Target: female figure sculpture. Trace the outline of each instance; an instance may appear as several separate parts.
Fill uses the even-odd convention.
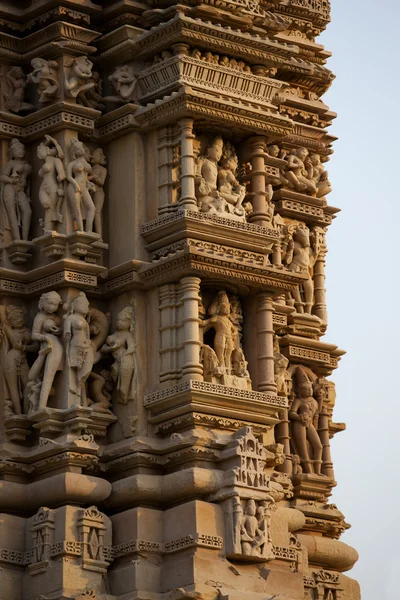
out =
[[[32,343],[30,330],[26,327],[26,319],[27,315],[25,307],[10,305],[6,307],[2,306],[0,314],[1,323],[0,336],[5,346],[5,355],[3,359],[3,369],[8,396],[11,401],[12,409],[15,415],[20,415],[23,411],[23,401],[25,389],[28,382],[29,366],[27,360],[26,353],[31,352],[36,350],[36,344]]]
[[[13,241],[24,240],[28,240],[31,221],[32,212],[30,204],[28,179],[32,169],[30,165],[24,160],[25,154],[25,147],[17,138],[11,140],[9,147],[9,160],[6,164],[0,177],[0,181],[2,184],[1,200],[6,212],[10,226]]]
[[[197,186],[197,190],[196,194],[198,199],[199,207],[201,212],[217,212],[219,195],[217,190],[218,180],[218,164],[222,156],[223,150],[223,139],[218,135],[212,142],[207,149],[206,156],[199,156],[197,163],[196,182]]]
[[[306,373],[302,367],[298,367],[296,371],[296,395],[288,414],[291,425],[291,434],[292,444],[296,453],[300,458],[301,466],[304,473],[310,473],[321,474],[322,456],[323,447],[316,428],[318,422],[319,410],[318,403],[313,396],[313,387],[311,382]]]
[[[65,76],[65,88],[69,96],[76,99],[85,94],[88,90],[92,90],[96,84],[92,77],[92,73],[93,63],[85,56],[71,58],[66,64],[66,66],[69,70],[69,74]]]
[[[298,192],[311,192],[312,194],[316,194],[317,190],[314,180],[309,175],[304,162],[308,155],[308,151],[305,147],[300,147],[293,153],[288,155],[286,159],[287,161],[287,165],[283,180],[286,178],[288,187]]]
[[[246,194],[246,188],[238,182],[236,176],[238,165],[238,159],[233,147],[229,144],[225,144],[224,155],[222,158],[221,166],[218,170],[218,188],[220,196],[228,203],[230,211],[239,216],[245,217],[245,211],[242,204]]]
[[[106,343],[102,346],[101,353],[110,354],[114,357],[114,362],[111,368],[111,372],[113,380],[119,393],[119,401],[125,405],[131,400],[135,399],[136,393],[136,378],[134,330],[134,312],[132,306],[128,306],[118,313],[116,325],[116,331],[111,335],[107,337]]]
[[[90,338],[90,331],[89,324],[86,317],[89,311],[89,303],[84,292],[80,292],[71,304],[70,310],[64,318],[63,336],[66,343],[67,366],[70,371],[70,392],[76,395],[79,401],[82,406],[87,406],[86,389],[85,384],[92,370],[94,361],[93,350]]]
[[[35,317],[32,329],[32,340],[40,342],[40,348],[39,355],[29,372],[28,378],[29,382],[28,387],[31,389],[40,387],[40,392],[38,395],[38,405],[32,406],[32,410],[46,407],[56,373],[61,368],[61,364],[63,353],[62,345],[59,339],[61,332],[61,318],[56,314],[62,302],[61,298],[57,292],[52,291],[41,295],[38,306],[39,311]]]
[[[31,63],[33,70],[28,76],[28,80],[35,84],[37,86],[39,93],[39,100],[42,104],[50,101],[54,99],[58,93],[59,87],[56,71],[58,70],[58,63],[53,60],[46,60],[42,58],[32,58]]]
[[[261,548],[267,541],[266,533],[260,529],[260,523],[256,516],[257,510],[256,504],[254,500],[250,499],[247,501],[241,525],[241,546],[243,555],[248,556],[261,556]],[[262,521],[264,518],[264,514],[263,512]]]
[[[314,182],[316,187],[316,197],[319,198],[323,197],[331,192],[332,190],[330,183],[328,179],[328,173],[325,169],[318,154],[313,154],[308,157],[307,164],[306,162],[310,180],[311,178]]]
[[[89,191],[95,191],[95,185],[89,179],[92,168],[85,158],[85,149],[84,144],[75,138],[71,138],[70,153],[71,161],[67,164],[66,177],[68,183],[67,190],[67,194],[72,214],[76,222],[79,231],[85,231],[90,234],[93,230],[93,225],[95,214],[95,207]],[[85,220],[85,229],[83,222]]]
[[[93,195],[92,196],[95,208],[94,226],[94,230],[100,237],[102,240],[102,211],[104,203],[105,194],[104,193],[104,186],[107,175],[107,170],[104,165],[107,163],[102,148],[98,148],[94,150],[91,159],[91,163],[92,169],[91,173],[88,177],[88,180],[93,183],[94,187]]]
[[[66,177],[63,162],[64,154],[62,149],[54,138],[45,134],[45,141],[40,144],[37,149],[37,157],[44,162],[38,173],[42,178],[42,182],[39,191],[39,200],[44,210],[44,216],[43,227],[45,231],[55,230],[57,223],[62,223],[63,219],[61,212],[61,207],[64,195],[64,190],[62,184]]]

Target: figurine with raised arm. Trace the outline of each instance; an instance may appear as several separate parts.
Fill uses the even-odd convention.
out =
[[[9,90],[4,92],[4,103],[6,109],[14,113],[24,112],[32,110],[36,107],[33,105],[24,101],[26,84],[26,78],[21,67],[17,66],[13,66],[6,73],[5,77]]]
[[[59,67],[57,62],[53,60],[47,60],[43,58],[34,58],[31,61],[31,65],[33,70],[28,76],[28,80],[36,85],[39,93],[39,101],[43,104],[52,101],[57,96],[59,89],[59,85],[57,73]]]
[[[69,72],[65,76],[64,83],[67,93],[71,98],[78,99],[89,90],[93,89],[97,83],[93,79],[92,69],[94,64],[85,56],[78,56],[80,57],[75,57],[68,60],[65,65]]]

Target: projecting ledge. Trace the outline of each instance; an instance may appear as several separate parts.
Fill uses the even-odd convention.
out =
[[[190,380],[145,396],[144,405],[149,411],[150,415],[149,420],[154,423],[160,423],[172,418],[195,412],[243,420],[266,425],[274,425],[280,421],[279,413],[287,407],[287,398],[255,391],[249,391],[201,381]]]

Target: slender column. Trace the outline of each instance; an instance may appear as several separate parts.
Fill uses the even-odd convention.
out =
[[[198,210],[195,192],[195,164],[193,144],[194,137],[193,130],[193,120],[188,118],[179,121],[179,125],[181,130],[181,197],[179,203],[182,208],[193,210]]]
[[[167,284],[159,288],[160,331],[160,336],[161,340],[160,345],[160,382],[163,382],[177,379],[176,356],[176,330],[177,326],[176,319],[176,291],[175,284]]]
[[[329,425],[329,418],[327,408],[323,405],[319,418],[318,429],[318,433],[323,447],[322,454],[322,473],[331,479],[334,479],[334,474],[330,448]]]
[[[199,316],[200,286],[201,280],[196,277],[185,277],[180,280],[182,293],[184,337],[183,346],[184,364],[182,370],[183,379],[188,380],[203,380],[203,368],[200,362],[200,349],[201,345],[200,338],[200,321]]]
[[[290,447],[290,439],[289,422],[288,411],[286,408],[281,417],[281,423],[278,424],[275,429],[275,439],[277,443],[281,443],[283,445],[284,449],[283,449],[285,457],[283,464],[277,467],[277,470],[288,474],[292,474],[292,465]]]
[[[264,137],[260,136],[256,136],[250,139],[250,160],[252,168],[251,173],[252,203],[253,207],[253,211],[249,218],[249,221],[260,226],[268,226],[270,222],[267,211],[266,198],[268,194],[266,188],[266,180],[267,174],[265,168],[265,155],[266,141]]]
[[[276,393],[276,384],[274,378],[274,357],[273,338],[274,334],[273,325],[273,303],[272,296],[267,293],[262,292],[257,295],[257,353],[258,375],[258,390],[262,392]]]
[[[328,319],[326,302],[325,277],[325,256],[326,252],[322,250],[314,266],[314,314],[317,316],[326,324]]]

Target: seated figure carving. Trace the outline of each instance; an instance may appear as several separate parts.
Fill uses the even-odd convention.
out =
[[[200,211],[212,215],[218,215],[231,219],[245,222],[246,214],[243,204],[247,189],[237,179],[238,158],[233,147],[230,143],[224,143],[221,137],[217,135],[207,149],[205,155],[198,157],[196,168],[196,195]]]

